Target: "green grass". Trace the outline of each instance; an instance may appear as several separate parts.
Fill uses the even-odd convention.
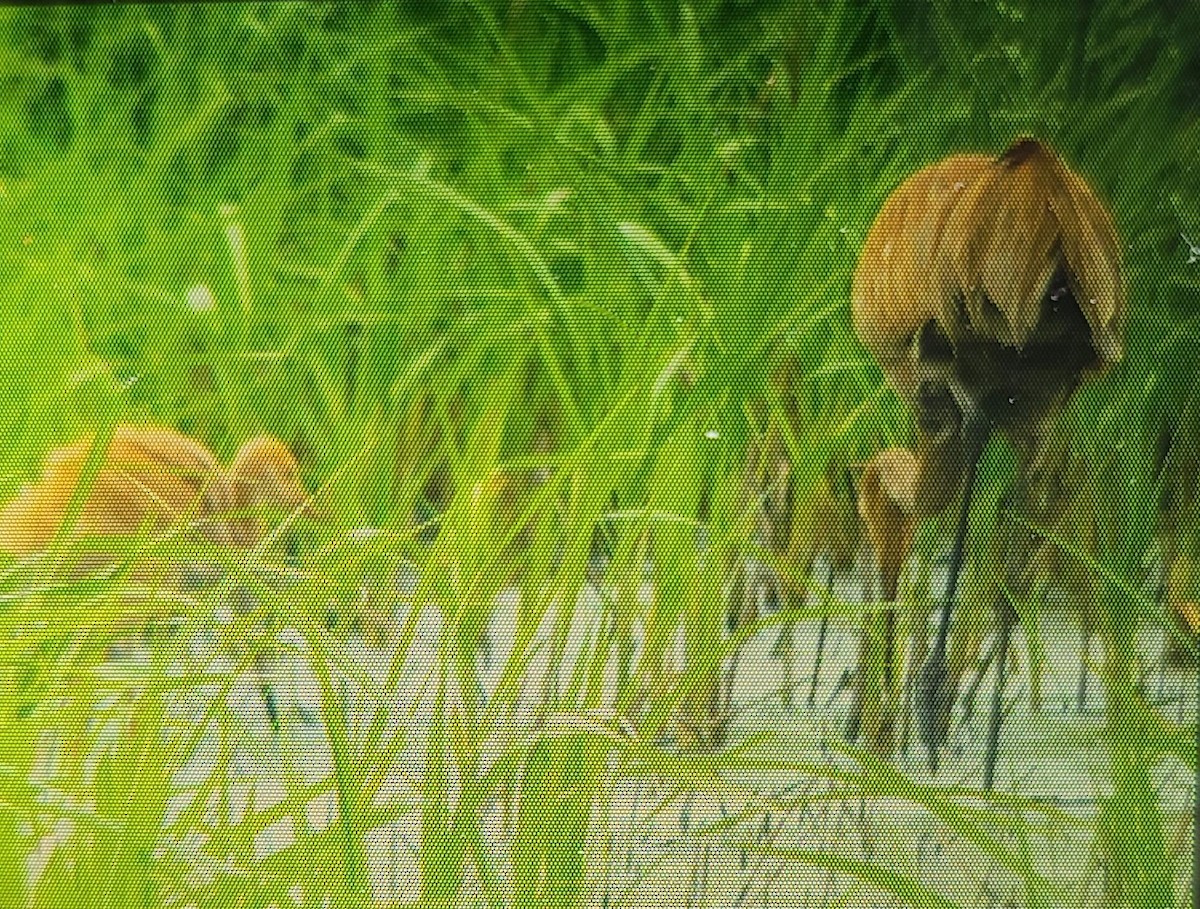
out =
[[[1144,557],[1161,531],[1195,556],[1199,270],[1181,236],[1200,241],[1200,19],[1191,5],[998,3],[560,2],[195,4],[0,10],[0,359],[0,497],[35,479],[46,450],[124,420],[165,422],[203,439],[226,462],[247,436],[269,430],[292,446],[321,509],[297,564],[145,537],[131,542],[144,558],[221,560],[229,579],[188,598],[158,589],[144,612],[182,626],[153,640],[152,659],[114,678],[99,668],[140,579],[124,571],[97,581],[66,572],[75,543],[0,570],[0,906],[324,905],[371,905],[376,827],[405,824],[421,905],[638,905],[638,890],[617,884],[618,849],[606,824],[631,779],[657,779],[668,792],[656,817],[691,793],[722,793],[742,814],[680,833],[681,853],[732,848],[763,862],[828,871],[847,902],[881,892],[906,905],[982,905],[978,898],[896,863],[762,835],[787,804],[755,776],[776,771],[816,786],[814,801],[899,799],[932,815],[985,860],[1021,881],[1025,905],[1055,905],[1061,895],[1029,856],[1053,852],[1064,818],[1044,806],[921,784],[853,749],[825,762],[759,759],[771,730],[710,755],[663,746],[677,709],[704,708],[726,657],[761,629],[819,617],[795,595],[814,581],[807,561],[764,552],[754,537],[762,506],[746,490],[753,452],[773,446],[789,458],[797,524],[819,486],[910,431],[911,422],[849,330],[848,285],[862,238],[884,197],[909,171],[958,149],[998,151],[1026,132],[1052,142],[1112,206],[1125,245],[1132,311],[1126,363],[1079,395],[1060,428],[1101,489],[1128,488],[1118,507],[1045,534],[1096,590],[1104,639],[1112,793],[1093,832],[1116,876],[1136,867],[1152,872],[1106,897],[1112,905],[1179,905],[1150,772],[1186,733],[1139,696],[1129,636],[1160,616],[1139,598]],[[312,672],[331,772],[314,783],[301,770],[316,751],[283,739],[283,802],[242,812],[241,749],[272,747],[233,705],[234,679],[209,665],[215,653],[247,673],[277,627],[293,627]],[[749,552],[792,582],[788,610],[727,636],[727,579]],[[515,583],[522,593],[494,693],[485,698],[476,678],[497,596]],[[386,666],[367,666],[345,632],[403,604]],[[293,822],[293,845],[262,859],[255,845],[271,823],[325,797],[336,820]],[[596,630],[573,660],[570,631],[598,607],[580,603],[592,558],[609,557]],[[216,768],[186,807],[167,809],[172,778],[201,750]],[[975,618],[990,620],[988,559],[974,559]],[[486,833],[495,800],[513,802],[511,840]],[[255,592],[256,606],[221,623],[235,583]],[[35,879],[25,866],[51,832],[62,840]],[[1002,510],[999,485],[972,535],[984,538]],[[443,630],[429,653],[421,622],[436,614]],[[833,623],[851,627],[857,607],[834,603]],[[204,629],[218,638],[206,656],[187,643]],[[417,571],[411,595],[395,591],[397,573]],[[652,835],[633,830],[634,850],[654,851]],[[672,654],[678,628],[689,643],[678,667]],[[1093,895],[1080,868],[1069,893]]]

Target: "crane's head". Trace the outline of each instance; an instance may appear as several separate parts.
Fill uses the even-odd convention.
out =
[[[288,446],[276,437],[264,434],[254,437],[241,446],[230,467],[229,473],[239,511],[239,541],[245,544],[256,543],[266,522],[282,520],[295,511],[312,516],[313,508],[310,498],[302,480],[298,463]]]

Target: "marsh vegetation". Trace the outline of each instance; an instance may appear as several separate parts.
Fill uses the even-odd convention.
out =
[[[0,426],[0,906],[1184,906],[1192,901],[1200,414],[1200,9],[1194,3],[850,3],[467,0],[459,2],[88,5],[0,10]],[[864,524],[862,497],[880,489],[878,451],[921,450],[931,410],[894,385],[852,328],[853,274],[884,201],[913,173],[957,153],[992,161],[1044,142],[1110,213],[1126,313],[1116,342],[1090,324],[1098,259],[1063,241],[1058,279],[1076,297],[1103,365],[1040,412],[1036,446],[997,432],[980,448],[944,673],[955,695],[930,769],[912,679],[936,641],[957,516],[950,507]],[[1008,668],[998,760],[986,787],[983,745],[997,660]],[[962,319],[993,319],[985,300],[963,298]],[[880,579],[881,552],[895,541],[894,578]]]

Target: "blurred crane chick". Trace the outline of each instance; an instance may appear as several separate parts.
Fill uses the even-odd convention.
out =
[[[284,443],[269,435],[255,436],[240,448],[227,471],[201,442],[164,426],[118,424],[97,464],[87,470],[97,439],[92,434],[47,454],[39,480],[24,488],[0,510],[0,550],[25,558],[45,552],[57,539],[88,545],[70,567],[70,575],[79,577],[120,564],[119,550],[131,553],[130,575],[155,579],[160,585],[192,593],[222,576],[201,551],[198,560],[165,560],[149,545],[130,549],[129,544],[152,544],[167,535],[178,534],[183,540],[244,550],[261,545],[272,526],[294,512],[313,513],[294,455]],[[263,697],[273,726],[278,724],[273,692],[264,682]],[[243,607],[254,599],[238,586],[230,601]],[[259,673],[270,674],[262,649],[254,660]],[[286,540],[274,553],[294,557]]]

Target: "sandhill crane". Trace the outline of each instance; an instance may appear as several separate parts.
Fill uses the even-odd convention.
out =
[[[859,506],[876,552],[885,599],[895,598],[895,578],[909,546],[914,521],[946,509],[961,489],[961,503],[937,636],[932,651],[916,677],[916,720],[934,772],[944,738],[952,695],[946,664],[946,641],[962,560],[975,468],[993,428],[1001,429],[1013,444],[1022,463],[1030,463],[1051,419],[1086,376],[1101,372],[1122,357],[1126,303],[1118,240],[1112,219],[1085,181],[1040,141],[1022,137],[996,159],[980,155],[954,155],[913,174],[889,196],[868,232],[853,280],[852,313],[857,336],[877,360],[893,389],[917,413],[917,450],[893,449],[877,454],[865,467]],[[1012,618],[1002,615],[1002,642]]]
[[[289,511],[306,507],[308,498],[294,456],[284,443],[268,434],[254,437],[241,447],[227,472],[205,445],[167,426],[117,425],[72,526],[76,536],[130,536],[161,531],[189,521],[205,540],[249,546],[257,543],[264,532],[260,512],[264,508]],[[24,488],[0,510],[0,548],[15,555],[28,555],[44,550],[58,533],[96,438],[88,435],[45,456],[41,478]]]
[[[211,542],[248,548],[259,544],[267,530],[264,515],[282,516],[293,511],[312,511],[296,460],[286,445],[272,435],[255,436],[241,447],[227,472],[203,444],[169,427],[120,424],[114,430],[69,530],[74,537],[131,537],[180,530]],[[39,480],[23,489],[0,510],[0,550],[26,557],[44,551],[61,531],[96,440],[90,435],[47,454]],[[97,550],[75,566],[75,571],[85,571],[113,562],[114,556]],[[272,726],[278,725],[273,693],[264,682],[262,692]],[[185,586],[196,566],[171,566],[182,571],[168,582]],[[266,668],[258,658],[255,666],[262,675]]]
[[[116,428],[77,515],[72,531],[79,536],[128,536],[159,531],[187,519],[194,520],[204,536],[223,543],[230,539],[226,522],[210,520],[213,515],[232,513],[234,505],[231,489],[216,458],[202,444],[169,428],[121,425]],[[45,549],[59,531],[96,439],[89,435],[46,455],[38,482],[24,488],[0,510],[0,548],[17,555],[30,555]]]

